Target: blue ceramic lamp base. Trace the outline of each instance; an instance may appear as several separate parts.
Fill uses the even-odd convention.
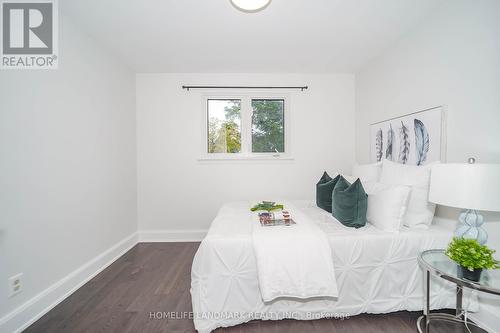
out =
[[[461,212],[459,216],[459,224],[455,232],[455,236],[461,238],[474,239],[478,241],[482,246],[487,242],[488,236],[485,230],[481,226],[484,222],[483,216],[475,210],[468,209]]]

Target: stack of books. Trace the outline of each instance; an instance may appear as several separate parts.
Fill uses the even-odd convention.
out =
[[[289,226],[295,224],[296,224],[291,217],[289,212],[287,211],[282,211],[278,212],[263,212],[258,214],[261,226]]]

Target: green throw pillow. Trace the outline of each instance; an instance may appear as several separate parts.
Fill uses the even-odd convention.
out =
[[[332,179],[325,170],[323,175],[319,181],[316,185],[316,202],[317,206],[331,213],[332,211],[332,193],[335,186],[338,180],[340,179],[340,175],[339,175]]]
[[[368,194],[366,194],[359,178],[351,185],[346,179],[341,176],[334,188],[332,195],[332,215],[339,221],[346,226],[350,227],[359,228],[366,225],[367,201]]]

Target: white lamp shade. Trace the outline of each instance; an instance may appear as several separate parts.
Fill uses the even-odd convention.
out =
[[[469,209],[489,211],[500,211],[500,164],[438,164],[432,167],[429,197],[429,201],[437,204],[465,209]]]

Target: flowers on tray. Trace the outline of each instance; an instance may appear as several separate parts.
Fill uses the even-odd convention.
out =
[[[277,204],[274,202],[264,201],[251,208],[251,212],[260,211],[262,212],[258,213],[259,219],[262,226],[269,226],[286,225],[288,226],[296,223],[291,219],[290,212],[283,210],[284,206],[281,204]]]
[[[285,207],[281,204],[276,204],[275,202],[265,201],[261,201],[263,202],[257,204],[250,209],[252,211],[256,211],[263,210],[269,212],[277,210],[283,210],[284,208]]]

